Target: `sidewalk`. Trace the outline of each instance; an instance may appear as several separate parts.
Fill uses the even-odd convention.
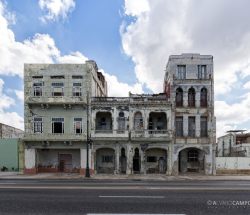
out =
[[[86,178],[83,176],[78,174],[70,173],[41,173],[33,175],[25,175],[21,173],[17,172],[0,172],[0,179],[70,179],[82,179],[87,180],[91,179],[98,180],[135,180],[142,181],[146,180],[155,181],[180,181],[197,180],[201,181],[206,180],[250,180],[250,175],[223,175],[209,176],[205,175],[191,174],[175,176],[169,176],[160,174],[140,175],[117,175],[103,174],[99,174],[91,176],[91,178]]]

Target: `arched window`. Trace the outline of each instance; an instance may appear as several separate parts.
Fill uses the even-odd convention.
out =
[[[192,86],[188,91],[188,106],[191,107],[195,107],[195,90]]]
[[[182,107],[183,105],[183,90],[181,88],[177,88],[176,93],[176,106],[178,107]]]
[[[137,130],[143,130],[143,120],[141,112],[136,112],[134,116],[134,129]]]
[[[207,107],[207,89],[206,88],[202,88],[201,90],[200,97],[200,106],[203,107]]]

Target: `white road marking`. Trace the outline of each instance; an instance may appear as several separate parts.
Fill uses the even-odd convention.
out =
[[[136,214],[132,213],[126,214],[112,213],[89,213],[86,215],[187,215],[185,214]]]
[[[158,199],[162,199],[166,197],[164,196],[101,196],[103,195],[99,196],[99,198],[147,198]]]

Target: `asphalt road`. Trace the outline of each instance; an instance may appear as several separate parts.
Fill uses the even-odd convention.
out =
[[[250,214],[250,181],[149,181],[127,180],[107,180],[103,181],[99,180],[82,180],[0,180],[0,214],[97,214],[103,213],[124,214],[188,214],[217,214],[221,215],[226,214]]]

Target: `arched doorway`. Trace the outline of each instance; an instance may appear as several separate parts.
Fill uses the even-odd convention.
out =
[[[126,174],[127,164],[127,159],[125,151],[125,148],[122,148],[121,151],[121,155],[120,159],[121,165],[121,172],[122,174]]]
[[[167,170],[167,150],[159,148],[152,148],[145,151],[146,158],[146,163],[145,167],[146,169],[146,173],[156,173],[165,174]]]
[[[114,173],[115,165],[115,150],[110,148],[101,148],[96,151],[96,169],[97,173],[112,174]]]
[[[136,147],[134,151],[133,162],[133,173],[140,173],[140,158],[139,149],[137,148]]]
[[[202,150],[192,147],[181,150],[179,153],[179,173],[191,173],[189,172],[198,173],[204,173],[204,166],[205,154]]]

